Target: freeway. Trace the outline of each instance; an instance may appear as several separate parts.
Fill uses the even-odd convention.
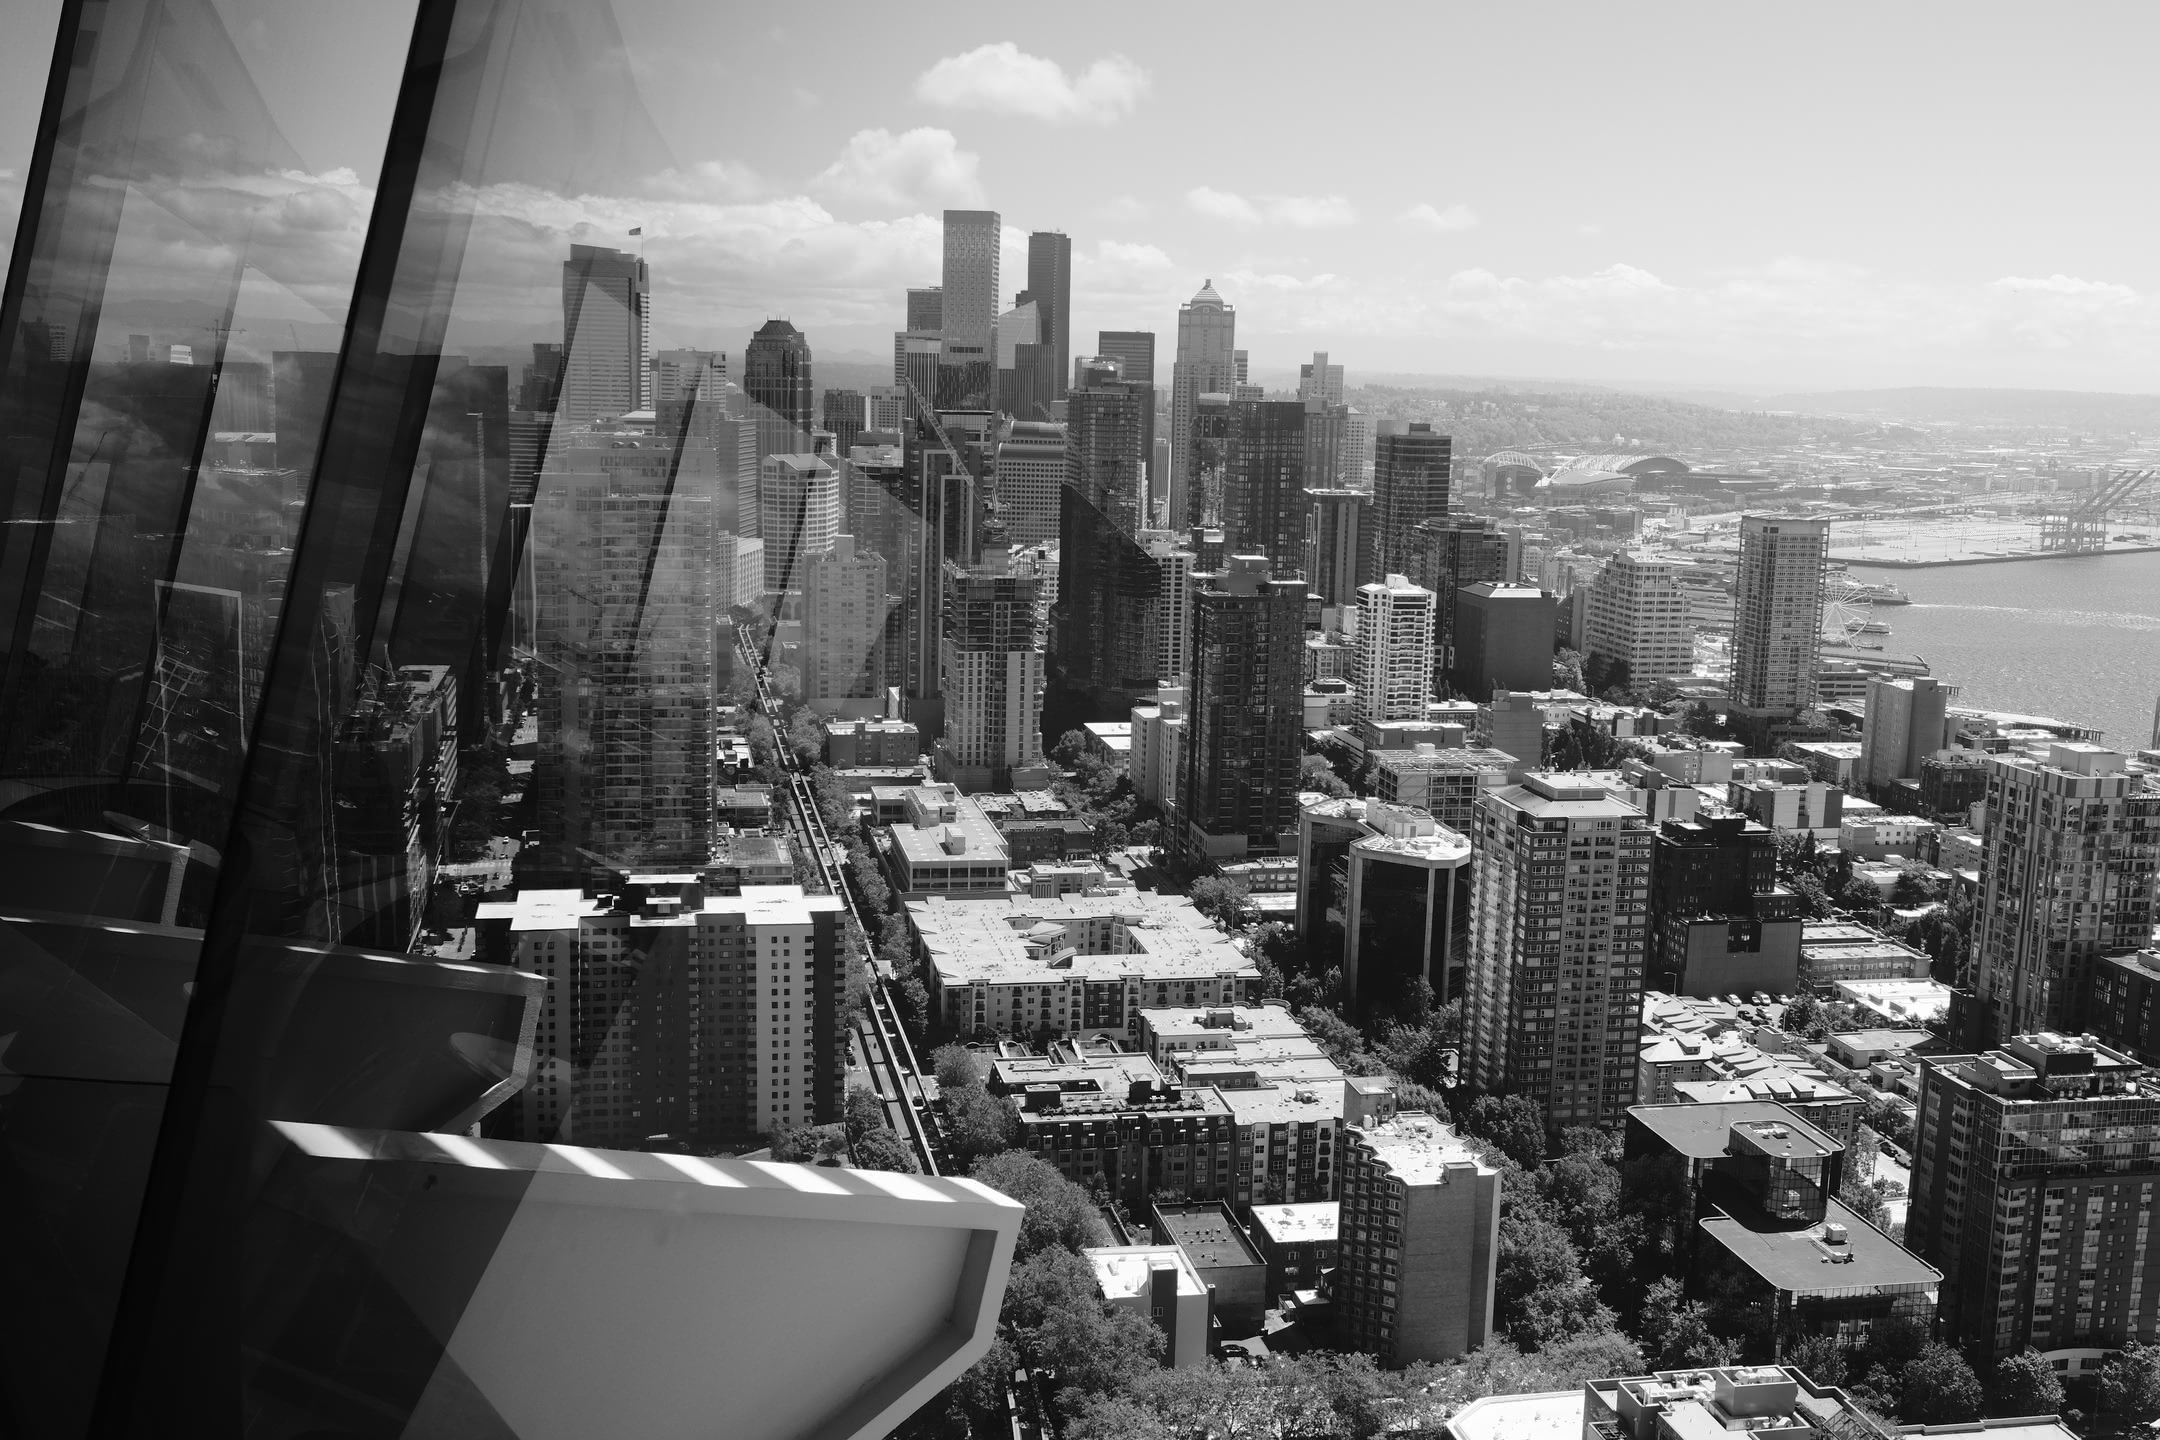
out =
[[[833,841],[816,804],[812,784],[797,756],[777,732],[781,711],[773,695],[762,658],[738,640],[738,653],[755,675],[759,710],[775,724],[777,757],[785,773],[788,824],[795,844],[813,860],[821,887],[840,897],[854,920],[869,985],[869,1004],[855,1021],[850,1046],[885,1107],[888,1126],[909,1140],[923,1174],[938,1175],[944,1148],[940,1119],[929,1103],[919,1064],[868,940],[869,931],[841,849]]]

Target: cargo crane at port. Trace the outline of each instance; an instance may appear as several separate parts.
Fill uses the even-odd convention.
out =
[[[2109,516],[2144,490],[2160,470],[2120,470],[2097,482],[2089,495],[2075,504],[2046,511],[2041,518],[2041,549],[2043,553],[2086,554],[2103,552],[2108,540]]]

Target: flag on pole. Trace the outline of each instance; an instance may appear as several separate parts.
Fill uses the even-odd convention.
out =
[[[633,228],[628,231],[629,236],[638,237],[642,237],[642,226]]]

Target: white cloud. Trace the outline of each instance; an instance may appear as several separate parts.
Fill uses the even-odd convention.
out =
[[[1400,223],[1413,224],[1438,232],[1462,231],[1475,227],[1480,222],[1477,214],[1467,206],[1460,204],[1451,205],[1442,211],[1429,203],[1421,203],[1411,207],[1397,218]]]
[[[1105,263],[1146,270],[1168,270],[1174,264],[1166,253],[1154,245],[1117,242],[1109,240],[1100,240],[1097,245],[1097,257]]]
[[[686,170],[672,169],[647,177],[641,186],[648,194],[658,197],[711,201],[746,201],[764,194],[768,188],[763,179],[747,165],[727,160],[712,160],[698,163]]]
[[[1189,207],[1201,215],[1238,224],[1258,224],[1260,220],[1258,209],[1243,197],[1231,192],[1219,191],[1207,186],[1199,186],[1187,192],[1186,199]]]
[[[1097,60],[1076,76],[1070,77],[1056,61],[1023,52],[1011,41],[986,44],[961,54],[942,58],[915,80],[914,93],[918,99],[941,108],[986,111],[1059,123],[1111,124],[1134,109],[1151,82],[1147,72],[1123,56],[1114,54]]]
[[[1355,224],[1355,209],[1344,196],[1263,196],[1256,202],[1236,193],[1200,186],[1187,192],[1188,207],[1206,217],[1240,225],[1276,224],[1297,228],[1326,228]]]
[[[1152,212],[1152,207],[1128,194],[1122,194],[1097,206],[1092,213],[1095,219],[1110,223],[1134,223],[1148,218]]]
[[[812,187],[845,203],[885,210],[983,206],[986,197],[979,178],[979,156],[960,149],[951,131],[920,126],[897,135],[882,128],[861,130],[851,137],[838,158],[812,181]]]

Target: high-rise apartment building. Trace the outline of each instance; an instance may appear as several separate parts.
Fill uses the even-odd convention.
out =
[[[1922,760],[1952,745],[1948,704],[1958,691],[1927,675],[1903,679],[1875,677],[1868,681],[1860,760],[1854,776],[1854,788],[1869,797],[1899,780],[1918,779]]]
[[[1432,591],[1412,584],[1400,574],[1389,574],[1384,580],[1360,587],[1357,593],[1359,612],[1355,649],[1356,715],[1374,724],[1426,720],[1431,691],[1435,597]]]
[[[1412,581],[1434,591],[1436,598],[1435,676],[1439,684],[1456,664],[1456,621],[1458,593],[1464,585],[1512,580],[1518,573],[1517,539],[1501,531],[1496,521],[1483,517],[1451,515],[1414,526],[1403,572]],[[1377,523],[1374,514],[1367,515],[1368,523]]]
[[[801,666],[804,702],[820,714],[838,714],[849,708],[847,702],[876,702],[887,683],[884,649],[887,615],[887,564],[881,555],[858,548],[854,537],[842,534],[827,553],[809,555],[803,564],[802,585],[803,662]]]
[[[1588,589],[1583,640],[1586,653],[1603,657],[1616,666],[1625,665],[1630,682],[1641,686],[1658,677],[1689,675],[1694,665],[1694,630],[1685,596],[1679,590],[1677,564],[1644,552],[1624,551],[1614,556]]]
[[[942,287],[927,287],[909,288],[906,293],[906,330],[914,332],[941,332],[943,324]]]
[[[1415,526],[1447,517],[1450,506],[1451,436],[1434,433],[1428,422],[1411,422],[1405,432],[1381,435],[1377,440],[1373,478],[1373,506],[1371,543],[1374,548],[1374,574],[1407,573]]]
[[[1828,521],[1748,515],[1741,521],[1741,552],[1735,589],[1730,693],[1733,706],[1747,716],[1789,718],[1813,703],[1823,596],[1822,571],[1828,544]]]
[[[1170,523],[1173,529],[1204,522],[1203,502],[1197,486],[1201,462],[1196,425],[1199,420],[1200,396],[1211,394],[1228,395],[1237,379],[1234,348],[1235,314],[1207,280],[1199,292],[1179,310],[1177,349],[1173,367],[1171,405],[1171,473],[1168,492]]]
[[[1306,410],[1300,401],[1235,400],[1231,405],[1228,463],[1222,490],[1222,522],[1226,543],[1235,554],[1266,554],[1279,575],[1298,573],[1304,559],[1305,518],[1304,490]]]
[[[996,328],[1001,291],[999,281],[1001,222],[997,211],[947,210],[943,216],[943,265],[938,382],[933,399],[939,409],[991,409],[995,404]]]
[[[2147,777],[2128,770],[2122,754],[2086,743],[2052,744],[2043,760],[2012,754],[1990,756],[1979,894],[1973,920],[1974,989],[1992,1040],[2049,1028],[2074,1032],[2083,1027],[2097,959],[2150,945],[2154,918],[2155,854],[2160,851],[2160,790],[2149,789]]]
[[[559,423],[573,426],[646,408],[649,273],[642,257],[602,246],[572,245],[571,258],[562,266],[563,362],[556,411]]]
[[[1344,398],[1344,366],[1329,363],[1328,352],[1315,352],[1313,361],[1300,365],[1299,400],[1329,406],[1342,405]]]
[[[1339,483],[1347,486],[1368,487],[1373,477],[1375,458],[1371,416],[1356,407],[1346,407],[1343,420]]]
[[[775,454],[810,454],[813,413],[811,352],[805,338],[789,321],[773,319],[761,326],[745,348],[743,386],[757,430],[757,446],[760,459]]]
[[[1277,852],[1283,836],[1296,835],[1302,726],[1302,660],[1305,590],[1302,580],[1275,577],[1266,556],[1234,555],[1218,573],[1195,577],[1187,708],[1188,722],[1180,789],[1181,840],[1188,855],[1218,859]]]
[[[1009,542],[1021,545],[1055,543],[1059,538],[1061,493],[1067,473],[1067,429],[1056,424],[1007,419],[999,426],[993,454],[994,479]]]
[[[1192,579],[1196,568],[1196,557],[1186,540],[1172,531],[1144,531],[1140,537],[1144,550],[1156,566],[1157,592],[1154,628],[1157,639],[1155,673],[1159,687],[1178,682],[1187,673],[1191,632]]]
[[[1998,1358],[2031,1346],[2046,1354],[2107,1352],[2152,1335],[2160,1322],[2160,1267],[2154,1267],[2153,1221],[2160,1178],[2160,1074],[2092,1038],[2044,1031],[2018,1034],[1986,1053],[1921,1056],[1906,1246],[1943,1272],[1938,1312],[1943,1335],[1986,1373]]]
[[[1043,699],[1048,577],[1036,560],[994,551],[974,568],[946,565],[939,680],[944,702],[944,733],[936,748],[938,777],[968,791],[1020,789],[1043,780],[1040,725]]]
[[[607,894],[573,889],[524,889],[508,904],[515,968],[545,978],[548,1019],[535,1029],[531,1079],[514,1101],[518,1137],[530,1141],[643,1149],[655,1136],[703,1146],[730,1144],[785,1128],[833,1121],[840,1114],[847,1060],[842,901],[831,895],[805,895],[795,886],[757,887],[741,895],[710,894],[696,879],[656,875],[619,877]]]
[[[765,456],[759,471],[758,514],[764,547],[765,591],[774,595],[801,590],[806,563],[813,556],[830,552],[839,533],[839,476],[823,456],[786,453]]]
[[[572,882],[593,862],[640,871],[688,871],[709,863],[712,829],[714,666],[713,548],[710,494],[678,482],[671,452],[659,447],[619,447],[596,442],[558,450],[539,479],[532,541],[540,693],[536,782],[545,867],[555,879]]]
[[[1480,1348],[1492,1334],[1501,1196],[1499,1171],[1479,1158],[1450,1128],[1423,1111],[1400,1111],[1379,1122],[1346,1126],[1343,1151],[1334,1304],[1339,1336],[1350,1348],[1373,1355],[1387,1367],[1451,1360]]]
[[[1534,586],[1481,582],[1457,587],[1453,623],[1453,663],[1446,673],[1452,695],[1488,704],[1495,690],[1528,691],[1549,688],[1556,645],[1556,618],[1553,597]]]
[[[1653,851],[1648,974],[1651,987],[1669,994],[1710,997],[1739,993],[1793,993],[1798,986],[1803,924],[1798,897],[1776,885],[1776,839],[1769,829],[1740,815],[1665,821],[1659,828]]]
[[[1465,1015],[1465,1071],[1481,1092],[1526,1095],[1538,1102],[1553,1129],[1582,1124],[1618,1129],[1633,1103],[1650,896],[1652,829],[1640,810],[1612,798],[1607,788],[1559,773],[1533,772],[1521,784],[1489,792],[1479,798]]]
[[[1045,347],[1044,366],[1055,392],[1048,399],[1065,398],[1071,359],[1071,240],[1064,232],[1031,232],[1028,242],[1028,294],[1040,314],[1039,343]]]
[[[1158,436],[1155,346],[1156,338],[1153,332],[1099,331],[1097,355],[1117,361],[1119,369],[1117,378],[1128,384],[1140,387],[1146,399],[1143,456],[1148,462],[1148,524],[1174,527],[1185,523],[1180,519],[1163,519],[1170,474],[1167,440]]]
[[[1307,488],[1303,494],[1307,509],[1307,530],[1303,569],[1310,590],[1328,607],[1356,604],[1358,589],[1374,581],[1370,569],[1373,557],[1369,537],[1371,493],[1353,488]]]

